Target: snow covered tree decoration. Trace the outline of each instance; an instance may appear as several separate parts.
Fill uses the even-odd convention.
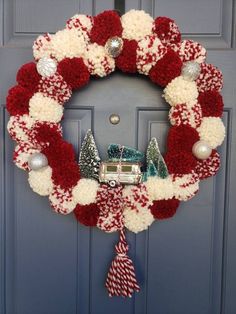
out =
[[[98,179],[99,171],[99,166],[101,161],[97,147],[91,130],[89,129],[86,134],[83,142],[82,145],[80,153],[79,162],[81,176],[85,178],[91,178]]]
[[[123,161],[138,162],[142,162],[144,158],[144,154],[141,152],[133,148],[126,146],[122,146],[118,144],[110,144],[108,148],[108,154],[109,160],[116,161],[122,160]]]
[[[146,173],[144,175],[144,181],[150,176],[157,176],[163,179],[167,177],[168,177],[169,174],[163,157],[160,152],[157,141],[157,139],[153,137],[149,143],[146,155],[147,169]]]

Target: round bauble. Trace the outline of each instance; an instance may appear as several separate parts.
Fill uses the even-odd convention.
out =
[[[34,153],[29,157],[28,164],[30,169],[36,171],[41,169],[47,166],[48,165],[48,161],[46,156],[44,154],[40,153]]]
[[[200,73],[201,68],[199,63],[197,62],[191,61],[187,61],[189,62],[184,63],[182,67],[181,74],[184,78],[186,80],[193,81],[197,79]]]
[[[57,65],[55,61],[53,59],[46,57],[40,58],[37,64],[37,70],[40,75],[44,77],[49,77],[55,74],[57,69]]]
[[[123,40],[119,37],[115,36],[108,39],[105,45],[105,49],[108,54],[112,57],[118,57],[118,56],[121,52],[123,48]]]
[[[212,150],[208,144],[204,141],[200,140],[201,141],[198,141],[193,145],[192,150],[193,155],[197,158],[203,160],[207,159],[211,154],[212,152]]]

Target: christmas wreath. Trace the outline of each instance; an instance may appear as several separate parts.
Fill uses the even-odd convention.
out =
[[[214,66],[205,62],[207,50],[198,43],[191,40],[181,40],[181,35],[178,27],[172,19],[165,17],[153,18],[143,11],[131,10],[120,17],[116,11],[106,11],[94,17],[78,14],[68,20],[65,28],[52,35],[46,34],[37,38],[33,46],[34,62],[27,63],[20,68],[16,76],[17,84],[9,90],[6,103],[10,118],[7,126],[11,137],[17,142],[13,157],[15,164],[29,173],[28,181],[33,191],[43,196],[47,195],[54,211],[65,215],[73,212],[78,221],[87,226],[96,226],[106,232],[120,231],[120,240],[116,247],[117,255],[111,266],[106,283],[110,295],[131,296],[134,290],[138,291],[139,287],[135,277],[133,265],[127,254],[128,247],[125,239],[124,228],[136,233],[146,229],[156,220],[173,217],[181,201],[187,201],[198,192],[200,180],[215,175],[220,165],[220,158],[216,148],[224,141],[225,129],[221,119],[223,111],[223,102],[220,92],[222,88],[222,73]],[[60,122],[63,117],[63,104],[69,100],[73,90],[78,90],[87,84],[92,76],[97,78],[107,76],[116,69],[129,73],[136,73],[149,76],[152,82],[164,88],[163,97],[170,106],[169,119],[171,125],[167,139],[167,151],[163,157],[159,151],[157,139],[151,138],[146,154],[135,149],[116,144],[108,145],[108,161],[101,161],[92,132],[88,130],[83,142],[78,164],[73,146],[63,139]]]

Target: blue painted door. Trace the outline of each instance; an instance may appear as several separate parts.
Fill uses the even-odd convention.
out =
[[[52,32],[63,27],[65,20],[79,10],[84,13],[95,14],[105,9],[114,8],[113,1],[103,0],[86,1],[60,0],[0,0],[1,9],[0,88],[1,109],[0,134],[0,178],[1,182],[0,251],[0,314],[105,314],[110,313],[121,314],[236,314],[236,231],[235,185],[236,146],[235,87],[236,75],[235,28],[234,21],[235,7],[232,0],[174,0],[126,0],[125,9],[142,8],[154,16],[166,15],[175,18],[185,36],[197,40],[208,48],[208,61],[220,67],[223,71],[225,84],[223,91],[225,103],[224,117],[227,133],[226,139],[221,149],[222,165],[217,177],[202,182],[199,193],[193,200],[182,204],[173,219],[154,223],[148,231],[136,235],[129,233],[130,253],[135,263],[138,279],[141,285],[141,292],[131,299],[109,298],[104,287],[105,276],[114,253],[113,248],[117,240],[117,234],[106,234],[96,229],[86,228],[77,223],[72,214],[65,217],[52,212],[46,198],[39,197],[30,190],[25,173],[16,168],[11,161],[14,146],[5,129],[8,118],[4,105],[7,89],[14,84],[15,74],[20,65],[32,59],[31,44],[37,33]],[[114,142],[137,147],[144,150],[150,137],[154,136],[159,139],[161,150],[165,150],[166,133],[169,126],[167,121],[168,109],[161,97],[161,91],[143,77],[135,77],[114,73],[109,78],[91,82],[83,91],[74,95],[67,107],[63,125],[65,138],[73,144],[78,153],[87,128],[93,128],[101,156],[105,157],[107,145]],[[112,127],[108,118],[111,113],[118,113],[121,118],[120,124]]]

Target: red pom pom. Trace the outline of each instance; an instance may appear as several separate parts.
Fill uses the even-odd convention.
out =
[[[8,95],[6,101],[6,107],[10,115],[15,116],[15,115],[19,115],[28,114],[29,112],[29,101],[32,96],[33,96],[33,92],[32,92],[25,88],[21,86],[18,85],[13,87],[8,91]]]
[[[74,187],[80,179],[79,168],[78,164],[75,162],[66,162],[68,163],[61,164],[54,168],[52,168],[52,179],[55,185],[59,185],[62,189],[68,189]]]
[[[136,62],[136,58],[137,54],[136,54],[138,43],[134,40],[130,40],[124,39],[123,44],[123,48],[121,53],[116,59],[116,65],[121,71],[129,73],[136,73],[137,69]]]
[[[47,147],[45,147],[42,151],[42,153],[46,155],[48,160],[49,165],[53,168],[53,167],[57,167],[68,162],[72,162],[75,161],[76,156],[74,150],[73,145],[63,140],[61,140],[54,143],[53,143]]]
[[[34,62],[30,62],[30,63],[25,64],[19,69],[17,74],[16,79],[19,85],[20,85],[23,87],[35,92],[37,89],[39,82],[41,78],[37,71],[36,65]]]
[[[56,143],[62,139],[62,131],[60,125],[59,125],[55,123],[41,122],[37,122],[34,126],[29,132],[29,136],[30,142],[34,144],[35,147],[45,147],[49,145],[54,145],[52,144]]]
[[[207,117],[212,116],[217,117],[221,117],[223,113],[223,100],[221,95],[215,90],[211,90],[213,91],[207,91],[199,94],[198,101],[200,104],[202,109],[202,113],[203,117]]]
[[[220,156],[216,150],[213,150],[211,156],[208,158],[204,160],[199,160],[197,161],[197,165],[195,171],[198,175],[200,180],[201,179],[205,179],[207,178],[215,175],[219,169],[220,165]]]
[[[99,214],[99,210],[96,204],[94,203],[87,205],[82,205],[78,204],[74,210],[74,213],[78,221],[82,224],[86,226],[96,226],[98,220]]]
[[[167,17],[157,17],[154,22],[154,31],[162,42],[164,43],[171,44],[179,43],[181,40],[181,34],[178,28],[178,27],[173,20]]]
[[[180,126],[175,126],[170,128],[167,139],[167,149],[169,152],[173,152],[184,151],[192,152],[192,148],[193,144],[199,140],[199,135],[196,129],[195,129],[188,125],[178,125]]]
[[[70,85],[72,89],[78,89],[87,84],[89,80],[90,76],[88,69],[84,63],[82,58],[75,58],[69,59],[71,58],[64,58],[58,65],[58,71],[63,77],[66,82]]]
[[[94,17],[94,23],[90,33],[90,36],[91,42],[94,42],[100,45],[105,45],[107,40],[111,37],[118,36],[120,37],[122,33],[122,28],[120,18],[118,14],[115,11],[109,10],[101,13]]]
[[[151,212],[153,216],[157,219],[164,219],[172,217],[175,214],[180,202],[180,201],[174,198],[166,200],[161,200],[153,201],[153,203],[150,207]]]
[[[153,66],[149,73],[149,75],[152,81],[157,84],[163,87],[164,87],[173,79],[181,74],[182,62],[180,58],[177,53],[170,49],[169,49],[167,53]]]
[[[174,174],[187,174],[194,170],[197,164],[197,161],[191,153],[185,151],[182,151],[174,153],[168,152],[165,156],[165,162],[166,162],[169,173]]]

